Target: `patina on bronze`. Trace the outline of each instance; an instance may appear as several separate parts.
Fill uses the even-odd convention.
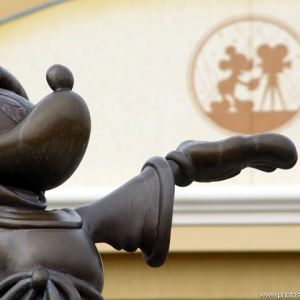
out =
[[[89,111],[83,99],[71,90],[74,82],[72,72],[62,65],[54,65],[47,72],[47,80],[53,91],[36,105],[31,104],[23,88],[16,78],[5,69],[0,68],[0,236],[0,296],[2,300],[15,299],[52,299],[103,299],[101,295],[103,287],[103,267],[94,243],[108,243],[118,250],[123,249],[130,252],[141,249],[143,257],[147,264],[153,267],[159,267],[164,263],[168,254],[173,211],[174,185],[187,186],[194,181],[207,182],[223,180],[237,175],[242,169],[249,167],[268,172],[273,171],[277,168],[288,169],[294,166],[297,160],[297,154],[294,144],[286,137],[276,134],[264,134],[246,137],[238,136],[215,142],[186,141],[164,158],[154,157],[148,160],[143,167],[141,173],[107,196],[95,202],[74,209],[46,210],[45,191],[57,187],[68,179],[78,166],[87,148],[90,132],[90,118]]]

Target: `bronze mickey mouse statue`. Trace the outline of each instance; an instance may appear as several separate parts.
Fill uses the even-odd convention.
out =
[[[78,166],[87,148],[90,132],[90,118],[89,111],[83,99],[72,90],[74,80],[71,71],[62,65],[53,65],[47,72],[47,80],[53,92],[35,105],[31,104],[23,88],[16,78],[4,68],[0,68],[0,275],[0,296],[2,300],[15,299],[29,300],[36,299],[48,300],[71,299],[103,299],[101,295],[103,284],[103,268],[95,243],[107,243],[118,249],[123,249],[130,252],[140,248],[144,259],[149,266],[157,267],[164,263],[168,253],[173,211],[174,185],[187,186],[194,181],[203,182],[219,181],[235,176],[244,168],[250,167],[267,172],[273,171],[277,168],[288,169],[294,166],[297,160],[297,154],[294,144],[286,137],[276,134],[264,134],[245,137],[237,136],[216,142],[204,142],[186,141],[164,158],[160,157],[150,158],[143,167],[141,173],[107,196],[95,202],[74,209],[46,210],[45,191],[59,186],[69,178]]]

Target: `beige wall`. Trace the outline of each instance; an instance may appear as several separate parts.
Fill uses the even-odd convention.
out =
[[[298,277],[300,265],[298,253],[217,253],[198,253],[170,254],[165,265],[158,269],[151,269],[144,264],[139,254],[104,254],[102,258],[105,266],[106,275],[103,295],[107,299],[143,299],[147,300],[158,299],[178,300],[197,299],[259,299],[259,293],[299,293],[299,281]]]

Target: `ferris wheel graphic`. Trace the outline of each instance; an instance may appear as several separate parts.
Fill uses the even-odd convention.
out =
[[[266,16],[256,15],[246,15],[228,19],[216,25],[198,42],[191,56],[188,71],[188,87],[191,98],[196,108],[201,115],[205,114],[214,123],[230,131],[245,134],[251,134],[269,131],[273,130],[283,125],[296,115],[300,107],[300,38],[296,32],[288,26],[280,21]]]

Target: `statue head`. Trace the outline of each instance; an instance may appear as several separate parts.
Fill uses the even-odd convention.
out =
[[[77,94],[72,91],[74,80],[71,70],[61,65],[54,65],[48,69],[46,76],[47,81],[53,92],[48,95],[35,105],[30,102],[24,89],[16,78],[4,68],[0,68],[0,189],[13,193],[13,198],[16,194],[22,198],[27,197],[32,203],[32,198],[37,202],[43,202],[43,209],[45,204],[44,192],[60,185],[72,175],[80,163],[88,145],[91,124],[89,111],[83,99]],[[5,205],[11,205],[10,200],[5,200]],[[11,198],[5,194],[5,199]]]

